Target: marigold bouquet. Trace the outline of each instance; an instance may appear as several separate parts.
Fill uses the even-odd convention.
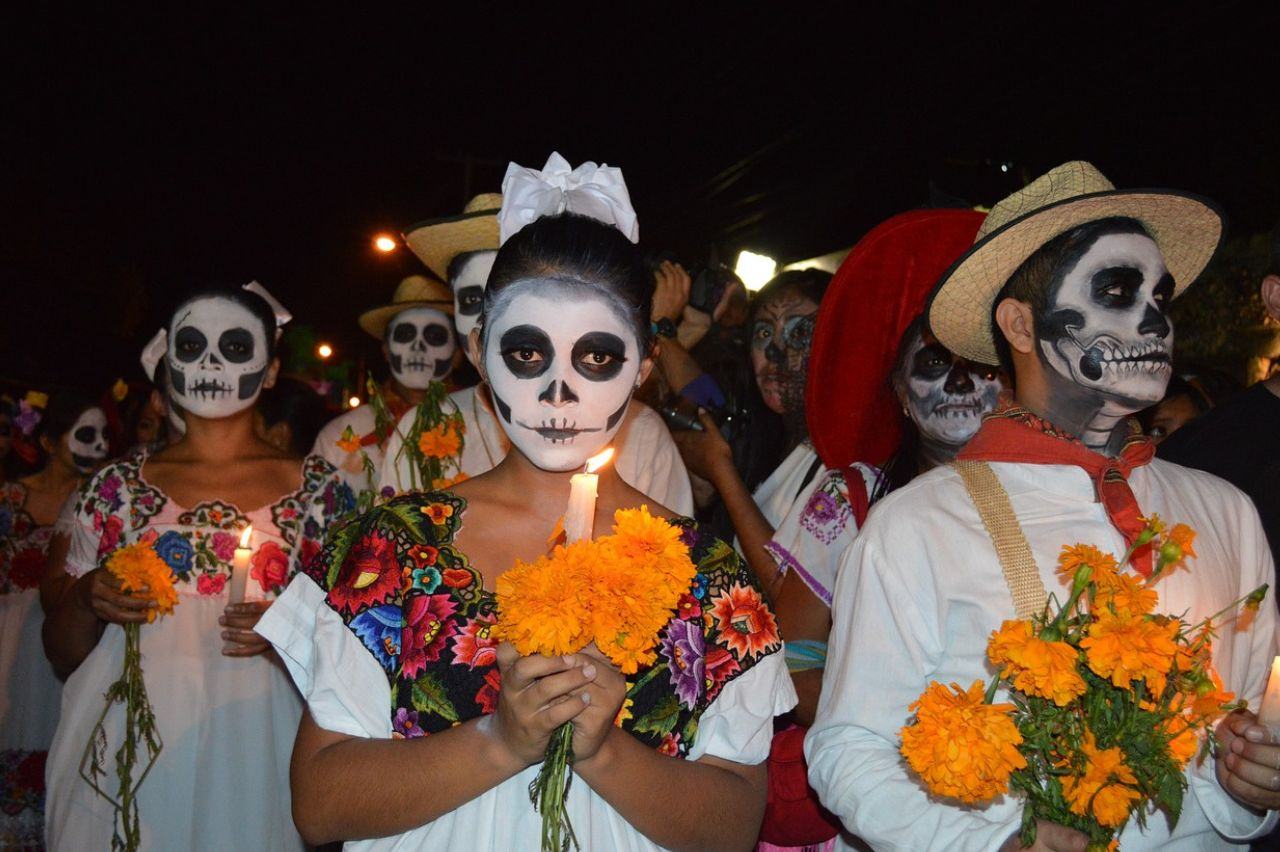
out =
[[[1071,591],[1061,607],[1052,595],[1043,612],[1025,620],[1006,621],[990,638],[986,654],[998,673],[986,687],[978,680],[967,689],[932,682],[911,708],[916,718],[901,731],[903,756],[931,793],[974,805],[1011,791],[1025,797],[1020,838],[1025,846],[1034,843],[1037,819],[1053,821],[1088,835],[1090,850],[1115,849],[1115,834],[1134,816],[1143,828],[1150,813],[1160,808],[1176,825],[1187,783],[1184,767],[1200,751],[1201,731],[1209,733],[1216,716],[1246,705],[1224,690],[1210,658],[1216,620],[1236,611],[1240,603],[1255,611],[1265,595],[1265,585],[1198,624],[1189,625],[1180,617],[1154,613],[1158,600],[1153,582],[1194,555],[1194,531],[1181,523],[1169,529],[1154,515],[1120,561],[1090,545],[1063,546],[1057,571]],[[1157,558],[1149,578],[1124,572],[1123,566],[1140,547],[1151,547]],[[993,703],[1000,689],[1007,691],[1009,702]],[[1209,735],[1199,759],[1213,745]]]
[[[106,690],[104,708],[93,729],[80,764],[80,773],[95,791],[113,804],[118,820],[113,828],[112,849],[136,850],[140,843],[140,826],[136,794],[163,747],[145,685],[140,652],[140,623],[124,624],[125,650],[121,677]],[[122,590],[136,597],[155,601],[155,607],[146,611],[148,624],[158,617],[172,613],[178,599],[173,572],[149,544],[138,543],[118,548],[108,560],[104,569],[120,580]],[[114,798],[101,785],[100,780],[105,778],[107,739],[104,723],[108,712],[115,703],[125,704],[123,741],[115,754],[118,788]],[[146,751],[145,764],[137,781],[132,780],[140,748]]]
[[[500,641],[510,641],[521,654],[563,655],[581,651],[593,642],[625,675],[656,662],[661,630],[671,618],[683,593],[687,592],[697,572],[677,527],[641,508],[616,511],[612,535],[555,546],[552,552],[532,563],[519,562],[497,579],[498,620],[492,635]],[[564,805],[571,777],[573,722],[558,727],[551,739],[541,770],[530,786],[530,799],[543,818],[542,848],[548,852],[559,852],[577,844]]]

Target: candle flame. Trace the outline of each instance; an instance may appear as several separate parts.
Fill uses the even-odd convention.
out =
[[[586,473],[594,473],[610,461],[614,453],[613,447],[609,447],[586,461]]]
[[[243,531],[240,537],[239,544],[239,548],[248,548],[252,531],[252,526],[247,526]]]

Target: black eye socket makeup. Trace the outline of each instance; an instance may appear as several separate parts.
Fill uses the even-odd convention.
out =
[[[572,362],[576,371],[585,378],[592,381],[607,381],[617,376],[621,371],[626,360],[625,343],[616,335],[606,332],[590,332],[581,337],[574,345],[571,355]],[[599,356],[606,356],[601,363]]]
[[[538,327],[530,325],[520,325],[507,330],[502,336],[499,342],[499,350],[506,366],[514,376],[520,379],[531,379],[542,375],[549,369],[554,359],[554,348],[547,334]],[[529,353],[536,353],[540,358],[531,359],[527,357]]]

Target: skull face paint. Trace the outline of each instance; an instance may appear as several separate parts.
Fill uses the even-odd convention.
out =
[[[171,396],[185,412],[209,419],[223,418],[251,407],[260,393],[270,362],[266,330],[259,319],[247,308],[229,299],[215,296],[196,299],[182,307],[174,316],[168,334],[167,364],[169,371]]]
[[[576,470],[609,443],[622,423],[643,365],[636,333],[619,308],[605,296],[585,285],[536,279],[511,285],[487,317],[482,360],[500,421],[513,445],[538,467],[550,471]]]
[[[940,445],[958,450],[976,433],[985,414],[994,409],[1003,386],[997,369],[972,363],[953,354],[929,334],[915,336],[905,360],[906,376],[899,378],[909,416],[918,429],[924,444]]]
[[[772,411],[784,415],[793,410],[803,414],[803,389],[806,378],[809,352],[818,306],[813,300],[793,290],[785,290],[757,309],[751,333],[751,360],[757,383],[766,406]]]
[[[107,457],[108,445],[106,432],[107,418],[102,408],[92,407],[81,413],[67,434],[68,445],[74,465],[81,473],[91,472],[97,463]]]
[[[453,292],[455,305],[454,322],[460,338],[465,340],[473,329],[477,327],[483,305],[483,297],[489,274],[492,269],[497,254],[496,250],[485,250],[475,252],[465,259],[449,282]]]
[[[447,314],[435,309],[421,307],[405,310],[395,315],[387,326],[386,343],[391,370],[396,380],[406,388],[421,390],[427,388],[431,382],[441,380],[449,373],[456,348],[456,341]]]
[[[1113,410],[1130,414],[1162,399],[1172,372],[1173,327],[1166,314],[1175,286],[1156,243],[1147,235],[1124,233],[1101,235],[1052,290],[1044,312],[1037,322],[1038,353],[1046,367],[1071,383],[1096,394]]]

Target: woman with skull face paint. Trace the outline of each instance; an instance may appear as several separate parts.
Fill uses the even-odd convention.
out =
[[[115,812],[80,776],[80,762],[108,685],[120,675],[125,624],[145,622],[153,601],[125,595],[103,566],[118,547],[147,543],[173,571],[180,602],[172,614],[143,626],[140,633],[147,685],[164,746],[137,793],[144,849],[301,849],[303,845],[290,819],[286,749],[302,706],[288,678],[252,628],[301,562],[319,549],[319,539],[330,515],[350,509],[353,499],[331,465],[315,456],[303,462],[256,436],[253,409],[261,390],[275,382],[277,317],[262,291],[214,290],[189,298],[174,312],[161,340],[173,398],[185,413],[186,435],[154,455],[143,452],[105,467],[85,486],[74,506],[67,543],[51,557],[45,584],[50,609],[43,633],[47,654],[66,679],[62,717],[49,754],[48,842],[51,849],[103,849],[111,835]],[[251,556],[244,603],[229,603],[229,579],[240,533],[251,525]],[[123,707],[114,704],[105,718],[107,755],[114,755],[123,732]]]
[[[38,471],[13,482],[0,484],[0,779],[6,779],[0,797],[6,806],[0,817],[0,848],[37,847],[43,842],[44,761],[57,724],[61,687],[41,649],[40,637],[44,616],[38,601],[38,589],[55,523],[63,505],[91,470],[107,457],[106,418],[102,410],[71,394],[54,397],[36,428],[35,439],[46,460]]]
[[[612,440],[632,394],[651,368],[648,322],[652,280],[635,247],[616,230],[581,216],[566,214],[538,219],[505,242],[490,277],[481,327],[468,338],[513,449],[493,470],[442,492],[404,495],[375,510],[330,539],[321,555],[260,623],[309,700],[294,750],[294,811],[307,839],[380,838],[347,845],[360,850],[400,848],[538,849],[541,820],[527,799],[550,733],[560,722],[574,721],[575,778],[566,806],[582,849],[745,848],[753,842],[764,801],[764,766],[774,716],[795,700],[778,652],[781,644],[761,594],[729,548],[647,499],[609,467],[600,473],[595,529],[606,529],[615,510],[646,504],[679,529],[700,572],[689,597],[697,616],[668,622],[658,662],[627,679],[593,647],[567,657],[520,657],[511,645],[490,640],[496,578],[511,565],[540,557],[567,501],[571,475]],[[728,623],[731,594],[741,602],[736,629]],[[659,706],[674,712],[669,724],[652,727]],[[676,651],[677,633],[690,641]]]

